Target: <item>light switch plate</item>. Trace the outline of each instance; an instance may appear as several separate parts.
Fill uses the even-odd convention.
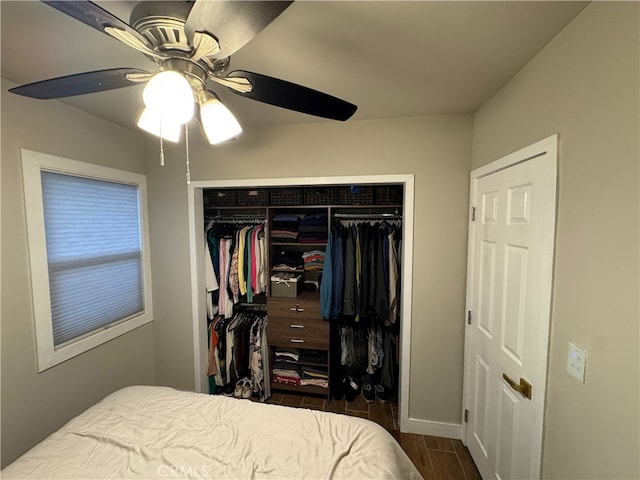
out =
[[[587,352],[576,345],[572,343],[569,343],[568,357],[567,362],[567,372],[572,376],[582,383],[585,383],[585,376]]]

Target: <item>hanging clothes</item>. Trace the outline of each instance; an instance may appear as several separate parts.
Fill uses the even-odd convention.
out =
[[[388,260],[389,264],[389,317],[385,321],[385,325],[392,325],[396,323],[399,315],[399,289],[400,285],[399,268],[399,259],[398,255],[399,243],[399,229],[390,229],[388,236],[389,251],[388,252],[389,256]]]
[[[263,224],[248,225],[211,222],[207,230],[206,237],[208,250],[205,256],[205,272],[207,276],[207,315],[210,320],[216,313],[229,318],[234,315],[234,306],[240,302],[254,303],[256,295],[266,295],[268,280],[268,268],[266,254],[266,242]]]
[[[324,266],[321,279],[320,288],[320,293],[321,315],[323,319],[329,319],[331,315],[331,306],[332,284],[333,271],[332,266],[333,235],[331,235],[327,242],[325,253]]]
[[[217,306],[214,307],[213,296],[212,294],[219,289],[218,281],[217,281],[211,259],[211,252],[209,244],[205,239],[205,287],[207,295],[207,304],[206,302],[207,317],[211,320],[217,312]]]
[[[400,288],[400,227],[399,222],[381,222],[361,221],[344,224],[337,222],[332,226],[327,245],[320,298],[322,316],[338,323],[340,350],[338,368],[332,369],[332,377],[337,370],[338,377],[332,379],[332,385],[357,384],[361,382],[374,382],[383,386],[386,391],[392,393],[397,390],[397,348]],[[327,275],[331,280],[330,285],[324,281]]]
[[[356,267],[355,240],[356,234],[354,225],[346,229],[346,236],[344,242],[344,277],[342,315],[351,316],[355,316],[357,312],[356,305],[357,300],[356,279]]]
[[[342,313],[344,289],[344,273],[343,236],[343,230],[342,226],[338,224],[332,230],[333,243],[332,258],[332,285],[331,296],[330,319],[339,319]]]
[[[243,377],[251,380],[252,390],[261,400],[265,400],[270,394],[268,378],[268,347],[266,341],[267,318],[265,314],[259,313],[239,312],[229,319],[219,315],[209,324],[208,374],[210,378],[210,393],[223,393],[228,395],[233,394],[235,383]]]

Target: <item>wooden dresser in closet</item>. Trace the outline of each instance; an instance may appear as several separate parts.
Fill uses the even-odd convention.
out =
[[[321,319],[319,293],[304,292],[296,298],[270,297],[267,305],[269,346],[273,349],[280,347],[291,349],[297,349],[301,351],[300,365],[314,365],[328,368],[328,364],[317,364],[306,362],[304,358],[304,351],[309,349],[326,351],[328,359],[330,345],[329,338],[329,321]],[[316,386],[291,386],[272,382],[272,388],[276,389],[324,395],[328,396],[328,389]]]

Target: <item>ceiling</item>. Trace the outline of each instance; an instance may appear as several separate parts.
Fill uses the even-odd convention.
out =
[[[359,106],[353,120],[400,117],[452,113],[474,112],[483,104],[580,12],[588,2],[525,1],[471,2],[445,1],[314,1],[298,0],[231,58],[231,69],[244,69],[280,78],[338,96]],[[154,72],[155,65],[142,54],[38,1],[1,1],[1,77],[20,84],[86,71],[118,67],[137,67]],[[142,85],[65,99],[65,103],[133,129],[142,107]],[[236,115],[243,126],[306,123],[329,121],[242,98],[210,82],[211,87]],[[135,1],[96,1],[101,6],[126,22]]]

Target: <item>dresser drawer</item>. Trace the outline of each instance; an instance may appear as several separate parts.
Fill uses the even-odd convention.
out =
[[[300,319],[321,319],[320,308],[320,303],[318,299],[314,298],[307,298],[301,295],[299,298],[280,298],[272,297],[268,299],[267,308],[268,315],[271,317]]]
[[[320,349],[325,350],[329,348],[329,322],[317,318],[313,319],[282,317],[273,316],[269,313],[268,318],[268,341],[271,346],[283,346],[299,348]]]

